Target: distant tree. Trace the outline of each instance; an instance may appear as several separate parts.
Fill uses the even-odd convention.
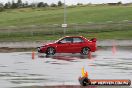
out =
[[[26,0],[25,5],[29,6],[28,5],[28,2]]]
[[[92,3],[90,2],[86,5],[92,5]]]
[[[18,4],[22,4],[22,0],[18,0],[17,2]]]
[[[14,2],[16,1],[12,0],[11,5],[12,7],[12,4],[16,3]]]
[[[20,7],[22,7],[22,3],[23,5],[22,0],[18,0],[17,2],[17,6]]]
[[[48,7],[49,5],[46,3],[44,3],[44,7]]]
[[[58,6],[54,3],[53,3],[49,6],[53,7],[57,7]]]
[[[17,3],[13,3],[11,7],[13,9],[18,8],[18,7]]]
[[[4,8],[6,9],[10,8],[9,7],[8,3],[5,3]]]
[[[30,8],[31,6],[33,10],[34,9],[37,7],[37,3],[31,3]]]
[[[37,5],[37,7],[44,7],[44,3],[43,2],[39,2]]]
[[[15,1],[13,0],[12,1],[11,9],[12,7],[13,9],[18,7],[17,3],[13,2]]]
[[[116,4],[121,5],[123,3],[120,1]]]
[[[77,3],[78,6],[83,5],[82,3]]]
[[[0,11],[1,13],[4,9],[4,5],[1,3],[0,4]]]
[[[29,7],[29,5],[27,1],[21,5],[24,7]]]
[[[58,6],[62,6],[64,4],[60,1],[58,1]]]
[[[12,5],[10,2],[6,2],[8,3],[5,3],[4,8],[6,9],[10,9]]]

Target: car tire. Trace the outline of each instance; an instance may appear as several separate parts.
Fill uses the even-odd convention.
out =
[[[84,55],[88,55],[89,51],[90,53],[90,48],[88,47],[84,47],[83,49],[82,47],[81,54]]]
[[[46,54],[47,55],[54,55],[56,52],[55,48],[51,47],[49,47],[48,49],[47,47]]]

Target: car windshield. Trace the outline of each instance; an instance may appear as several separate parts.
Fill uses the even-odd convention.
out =
[[[63,38],[65,37],[61,38],[55,41],[55,43],[59,42],[60,40],[65,39]]]

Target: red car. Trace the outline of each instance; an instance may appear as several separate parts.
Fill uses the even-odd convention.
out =
[[[91,52],[95,52],[96,50],[96,38],[94,38],[90,40],[87,39],[81,36],[67,36],[63,38],[62,38],[57,41],[53,43],[47,44],[40,47],[38,47],[38,52],[41,53],[46,53],[48,55],[54,55],[56,53],[82,53],[80,54],[87,55],[91,50]]]

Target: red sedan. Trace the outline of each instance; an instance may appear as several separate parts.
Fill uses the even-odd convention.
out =
[[[91,52],[95,52],[96,50],[96,38],[94,38],[90,40],[87,39],[81,36],[67,36],[63,38],[62,38],[57,41],[53,43],[47,44],[40,47],[38,47],[38,52],[42,53],[46,53],[48,55],[54,55],[56,53],[80,53],[84,55],[87,55],[91,50]]]

